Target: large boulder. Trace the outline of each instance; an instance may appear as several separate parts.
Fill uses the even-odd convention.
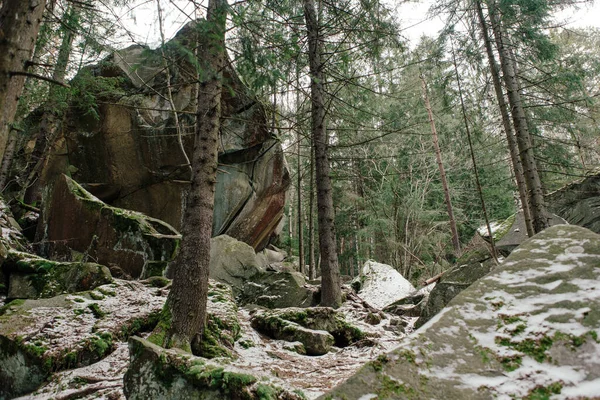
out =
[[[130,365],[124,377],[124,391],[127,398],[131,400],[150,400],[191,399],[217,400],[226,399],[246,399],[250,400],[269,399],[302,400],[305,396],[284,389],[280,386],[273,383],[256,375],[259,371],[248,371],[213,362],[176,350],[167,350],[141,338],[134,337],[129,341],[130,353]]]
[[[139,213],[110,206],[104,203],[84,189],[76,182],[65,175],[61,175],[52,186],[51,200],[44,204],[42,223],[38,227],[38,240],[41,244],[41,253],[52,259],[58,259],[79,261],[88,259],[109,267],[115,276],[135,278],[143,278],[162,275],[169,261],[173,259],[181,236],[176,230],[164,222]]]
[[[495,223],[492,229],[496,240],[495,244],[498,252],[505,256],[506,256],[528,238],[523,211],[520,211],[501,223]],[[568,223],[558,215],[550,214],[549,226],[559,225]],[[486,240],[488,236],[487,229],[480,228],[479,231]]]
[[[150,329],[154,327],[166,298],[166,291],[135,281],[116,280],[111,284],[100,286],[94,290],[71,295],[61,295],[49,299],[27,300],[15,300],[0,309],[0,399],[9,398],[28,393],[39,387],[52,372],[92,364],[110,353],[113,349],[117,340],[124,340],[143,329]]]
[[[166,99],[166,75],[163,67],[161,51],[139,46],[134,46],[117,51],[97,65],[84,68],[72,82],[72,86],[87,95],[83,99],[76,96],[69,105],[63,128],[54,144],[55,150],[44,166],[41,176],[41,185],[51,185],[65,172],[99,198],[113,206],[134,210],[164,221],[179,230],[191,175],[185,155],[191,156],[193,146],[197,91],[197,73],[194,61],[190,59],[196,45],[197,31],[193,22],[179,32],[174,39],[165,45],[166,57],[177,62],[170,63],[171,83],[175,107],[178,111],[182,133],[180,142],[170,104]],[[222,118],[213,225],[213,235],[227,234],[260,250],[267,245],[282,218],[286,192],[290,179],[281,144],[272,131],[267,107],[248,90],[229,63],[223,72]],[[35,126],[35,118],[30,122]]]
[[[560,225],[549,228],[525,242],[508,257],[501,266],[454,298],[444,310],[391,353],[366,365],[351,378],[323,397],[329,399],[401,398],[428,399],[555,398],[597,398],[600,385],[600,350],[598,335],[600,330],[600,292],[597,285],[600,280],[600,236],[584,228],[571,225]]]
[[[251,246],[226,235],[221,235],[211,239],[210,246],[211,257],[210,258],[210,277],[215,280],[228,284],[233,290],[235,296],[239,296],[243,291],[246,284],[265,271],[264,265]]]
[[[488,247],[484,243],[480,243],[473,248],[465,252],[458,260],[456,264],[444,273],[430,293],[427,301],[420,313],[420,317],[415,324],[415,328],[419,328],[442,310],[452,299],[479,279],[486,275],[495,267],[496,263],[492,256]]]
[[[366,337],[361,330],[346,322],[342,314],[337,312],[331,308],[319,307],[312,308],[289,308],[272,311],[257,311],[251,319],[252,327],[262,333],[275,339],[284,340],[292,342],[300,342],[308,355],[322,355],[327,353],[334,344],[339,347],[345,347]]]
[[[596,169],[593,173],[584,178],[547,195],[545,198],[548,205],[548,209],[568,221],[569,223],[585,227],[597,233],[600,233],[600,170]]]
[[[2,265],[2,271],[8,279],[8,288],[7,299],[25,299],[48,298],[61,294],[92,290],[99,286],[113,282],[109,269],[104,266],[93,263],[71,262],[58,262],[49,260],[30,254],[10,249],[6,259]]]
[[[359,296],[371,306],[381,309],[390,304],[407,296],[416,290],[413,285],[391,266],[368,260],[364,265],[359,276],[353,281],[351,285],[357,292]]]

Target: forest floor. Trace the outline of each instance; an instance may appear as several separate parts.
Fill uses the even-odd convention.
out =
[[[367,362],[374,359],[398,346],[401,340],[412,328],[415,318],[405,318],[402,325],[407,324],[406,328],[398,330],[398,325],[389,325],[392,320],[398,323],[399,317],[388,315],[377,325],[367,324],[364,320],[369,311],[360,301],[349,300],[338,310],[345,315],[347,321],[358,327],[366,333],[367,338],[351,346],[343,348],[334,348],[327,354],[320,356],[311,356],[301,355],[291,350],[293,343],[271,339],[255,331],[250,324],[251,312],[241,306],[237,312],[242,331],[242,338],[237,341],[233,350],[236,359],[223,361],[228,364],[251,372],[257,376],[267,376],[278,384],[290,390],[301,390],[308,399],[314,399],[348,378]],[[100,399],[114,400],[125,399],[123,392],[123,377],[129,365],[129,353],[127,343],[119,342],[109,356],[92,365],[76,369],[58,372],[51,376],[48,383],[35,392],[19,399],[43,400]],[[250,348],[246,343],[253,343]]]

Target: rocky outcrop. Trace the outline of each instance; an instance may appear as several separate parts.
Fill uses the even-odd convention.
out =
[[[255,371],[250,371],[233,368],[190,355],[176,350],[166,350],[140,338],[134,337],[129,341],[130,353],[130,365],[125,375],[124,382],[124,391],[127,398],[131,400],[140,400],[153,399],[158,400],[181,399],[203,399],[207,400],[236,399],[274,399],[301,400],[303,396],[295,393],[289,392],[267,380],[262,380],[257,377]]]
[[[2,265],[2,270],[8,281],[8,288],[7,299],[32,299],[53,297],[61,294],[87,291],[112,282],[112,277],[109,270],[105,267],[94,263],[68,262],[57,262],[44,259],[28,253],[19,252],[11,249]]]
[[[585,227],[597,233],[600,233],[600,171],[596,170],[588,176],[576,182],[570,184],[554,192],[545,196],[549,210],[567,220],[569,223]]]
[[[316,307],[314,308],[290,308],[273,311],[258,311],[252,318],[252,327],[262,333],[275,339],[302,343],[307,355],[322,355],[327,353],[334,344],[339,347],[344,347],[363,339],[365,335],[362,331],[346,322],[341,314],[330,308]]]
[[[267,261],[264,253],[256,254],[253,248],[247,244],[226,235],[222,235],[211,239],[210,277],[231,286],[234,295],[239,304],[253,304],[268,308],[303,307],[308,307],[316,305],[318,298],[317,288],[306,284],[306,280],[302,274],[290,271],[275,271],[266,269]]]
[[[494,233],[497,251],[504,256],[508,256],[513,250],[526,240],[528,239],[523,212],[519,211],[518,213],[510,217],[502,223],[496,223],[497,229]],[[549,221],[549,226],[559,225],[567,223],[564,219],[551,213]],[[481,230],[482,236],[488,240],[488,235],[487,230]]]
[[[420,289],[401,299],[394,302],[383,308],[383,311],[389,313],[399,316],[410,317],[420,317],[428,302],[431,291],[435,288],[436,282]]]
[[[352,288],[356,291],[360,297],[370,305],[380,309],[396,301],[405,297],[416,290],[413,285],[391,266],[368,260],[364,265],[359,276],[351,283]]]
[[[329,399],[401,398],[422,399],[442,398],[450,400],[506,398],[596,398],[600,381],[600,350],[598,335],[600,331],[600,292],[597,287],[600,277],[600,236],[584,228],[571,225],[559,225],[549,228],[525,242],[508,257],[500,267],[456,296],[445,309],[395,350],[366,365],[351,378],[323,397]]]
[[[232,288],[235,296],[239,296],[243,291],[248,282],[253,280],[265,271],[265,267],[251,246],[226,235],[221,235],[211,239],[210,276],[211,278],[227,284]]]
[[[191,157],[193,144],[197,93],[195,64],[188,57],[195,52],[185,48],[195,46],[195,36],[198,31],[191,22],[164,48],[170,63],[171,84],[175,107],[178,111],[182,134],[180,143],[170,104],[166,99],[166,76],[162,63],[160,50],[153,50],[140,46],[134,46],[116,52],[96,66],[85,68],[70,84],[86,95],[83,99],[74,96],[54,150],[43,169],[41,179],[43,184],[52,185],[63,173],[67,173],[93,194],[112,206],[134,210],[164,221],[179,230],[191,173],[182,149]],[[214,213],[213,235],[227,234],[260,250],[266,246],[282,218],[286,189],[291,184],[281,145],[272,131],[266,107],[245,87],[230,65],[225,69],[222,99],[222,120]]]
[[[462,255],[454,266],[445,272],[432,290],[426,303],[422,308],[419,319],[415,322],[415,328],[419,328],[437,314],[456,296],[475,282],[490,272],[495,267],[496,263],[492,257],[489,249],[486,245],[481,244],[476,247],[466,252]]]
[[[85,190],[73,180],[65,175],[61,175],[52,187],[51,201],[44,203],[42,223],[38,227],[38,240],[41,244],[41,253],[52,259],[71,260],[79,261],[92,260],[109,268],[115,277],[142,278],[162,275],[169,261],[173,259],[180,237],[177,231],[166,223],[139,213],[113,207],[107,205]]]
[[[139,282],[115,280],[112,284],[101,286],[94,290],[71,295],[62,295],[48,299],[30,300],[15,300],[0,309],[0,393],[0,398],[12,398],[35,390],[54,371],[88,365],[101,359],[112,351],[116,340],[123,340],[143,329],[151,329],[157,323],[159,313],[166,298],[166,291],[147,286]]]

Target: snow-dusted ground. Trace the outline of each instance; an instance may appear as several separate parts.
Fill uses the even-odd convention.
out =
[[[369,312],[359,302],[348,301],[339,310],[346,316],[346,320],[364,331],[368,337],[360,343],[344,348],[334,348],[328,354],[321,356],[308,356],[300,355],[291,350],[293,343],[268,338],[255,331],[250,324],[250,311],[243,308],[238,309],[238,316],[242,331],[242,338],[235,343],[234,352],[237,358],[227,363],[234,367],[239,367],[258,376],[267,376],[275,379],[276,383],[291,390],[300,389],[310,400],[317,397],[348,378],[367,362],[395,348],[405,334],[390,325],[391,318],[397,318],[389,315],[377,325],[370,325],[362,321]],[[119,343],[115,351],[103,360],[90,366],[54,374],[49,383],[34,393],[20,398],[37,400],[96,399],[119,400],[125,398],[123,394],[123,376],[128,367],[129,357],[126,343]],[[415,318],[406,318],[410,330]],[[221,306],[226,303],[213,303]]]

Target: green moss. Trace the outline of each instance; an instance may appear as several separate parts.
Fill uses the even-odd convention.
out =
[[[262,383],[257,385],[256,392],[256,396],[257,396],[259,400],[273,400],[277,399],[277,391],[272,386],[263,384]]]
[[[0,316],[2,316],[6,313],[10,311],[19,307],[24,304],[25,300],[21,299],[16,299],[1,307],[0,308]]]
[[[525,398],[527,400],[549,400],[552,395],[561,393],[563,386],[561,382],[555,382],[546,387],[539,386],[533,389]]]
[[[514,341],[514,342],[507,338],[503,338],[497,337],[495,342],[501,345],[510,347],[527,355],[533,358],[538,362],[543,362],[550,357],[545,352],[551,348],[553,341],[551,337],[543,336],[537,340],[529,339],[529,338],[519,342]]]
[[[416,395],[415,390],[402,384],[386,375],[382,375],[381,380],[382,387],[377,392],[378,396],[382,398],[393,398],[397,396],[403,395],[403,399],[407,396],[412,396]]]
[[[147,340],[156,345],[164,347],[169,345],[165,342],[166,336],[170,329],[172,322],[172,315],[168,304],[169,303],[165,304],[160,313],[158,318],[158,322],[152,333]]]
[[[416,364],[416,354],[413,352],[409,350],[404,350],[399,353],[400,357],[404,358],[405,360],[411,364],[417,365]]]
[[[155,276],[149,280],[149,282],[152,287],[161,288],[166,287],[171,281],[168,279],[163,277]]]
[[[89,349],[99,357],[103,357],[112,347],[113,343],[113,338],[111,333],[105,332],[100,332],[102,333],[97,333],[89,339]]]
[[[388,356],[384,354],[379,356],[378,356],[376,360],[373,361],[369,364],[373,367],[374,371],[378,372],[382,370],[385,364],[386,365],[389,361]]]
[[[253,347],[255,347],[255,343],[253,341],[249,340],[241,340],[237,342],[242,348],[247,349]]]
[[[73,302],[80,303],[84,303],[86,300],[80,297],[76,297],[72,299]],[[96,299],[94,300],[99,300],[97,299]]]
[[[513,371],[519,368],[522,364],[522,357],[520,356],[513,356],[511,357],[500,357],[498,361],[500,362],[505,370],[509,372]]]
[[[90,297],[94,300],[101,300],[105,299],[105,296],[102,294],[98,292],[94,291],[90,291],[89,293]]]
[[[97,292],[98,291],[102,294],[106,296],[116,297],[116,292],[103,287],[99,287],[101,288],[97,288]]]
[[[105,312],[101,310],[100,306],[96,303],[93,303],[88,305],[88,310],[89,308],[95,318],[100,319],[104,318],[106,314]]]

